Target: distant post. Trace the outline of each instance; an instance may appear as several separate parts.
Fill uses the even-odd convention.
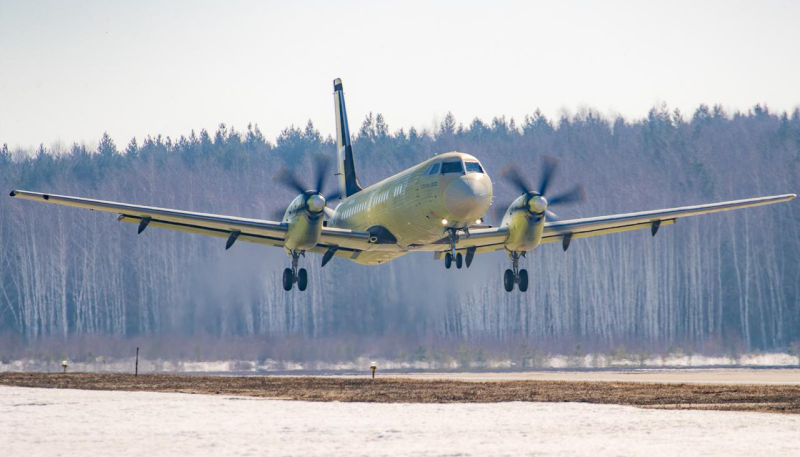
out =
[[[138,363],[139,351],[139,347],[137,347],[136,350],[135,369],[135,377],[138,377]]]
[[[375,377],[375,373],[377,368],[377,366],[376,362],[372,361],[370,367],[372,371],[372,379],[376,378]]]
[[[68,364],[67,360],[63,360],[62,363],[63,373],[66,373],[68,365]]]

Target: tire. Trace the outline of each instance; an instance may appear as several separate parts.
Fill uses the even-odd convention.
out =
[[[305,291],[307,287],[308,277],[307,272],[304,268],[300,268],[298,272],[298,289],[301,291]]]
[[[521,292],[526,292],[528,289],[528,283],[529,285],[528,277],[528,273],[526,269],[521,269],[519,272],[519,282],[518,287]]]
[[[292,290],[293,284],[293,276],[292,271],[290,268],[286,268],[283,273],[282,282],[283,287],[285,291],[289,291]]]
[[[457,253],[456,258],[456,265],[457,269],[462,269],[463,257],[461,253]]]
[[[512,270],[511,269],[507,269],[504,274],[504,287],[507,292],[509,292],[513,291],[514,285],[514,275]]]
[[[450,269],[451,267],[452,261],[452,257],[450,253],[447,253],[445,256],[445,265],[446,269]]]

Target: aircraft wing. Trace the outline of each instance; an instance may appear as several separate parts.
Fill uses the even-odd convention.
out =
[[[119,221],[139,224],[139,233],[149,226],[230,239],[235,232],[239,234],[232,239],[273,246],[283,246],[287,228],[286,224],[271,221],[153,207],[107,201],[18,190],[10,192],[11,197],[20,198],[110,213],[119,214]],[[311,252],[324,253],[330,246],[337,246],[336,256],[350,257],[362,250],[368,250],[370,233],[323,227],[320,242]]]
[[[650,229],[654,235],[661,225],[674,224],[680,218],[789,201],[795,198],[795,193],[772,196],[674,208],[568,220],[546,222],[541,243],[560,242],[566,245],[573,239],[616,233],[640,229]],[[477,253],[491,252],[502,249],[509,232],[508,227],[503,226],[494,228],[471,230],[469,236],[461,236],[457,244],[457,250],[475,248]],[[419,250],[436,252],[437,259],[450,249],[447,239],[443,238],[437,242],[420,247]]]
[[[653,236],[661,225],[674,224],[680,218],[771,204],[788,201],[796,198],[795,194],[780,195],[682,207],[638,212],[560,221],[546,222],[543,234],[542,243],[561,241],[566,237],[574,239],[649,228]]]

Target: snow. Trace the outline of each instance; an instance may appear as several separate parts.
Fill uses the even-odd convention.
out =
[[[589,369],[604,368],[688,368],[711,367],[800,367],[800,357],[784,353],[758,353],[742,355],[736,358],[722,356],[716,357],[684,354],[663,356],[655,355],[640,359],[633,355],[613,358],[602,354],[590,354],[582,356],[550,355],[542,358],[537,368],[546,369],[581,368]],[[183,361],[139,359],[139,368],[142,373],[254,373],[306,371],[334,372],[339,371],[365,371],[374,359],[362,357],[349,362],[328,363],[319,361],[303,362],[268,360],[263,361],[249,360]],[[135,358],[108,359],[99,357],[91,362],[69,361],[69,371],[98,372],[132,372]],[[376,359],[380,370],[410,371],[427,370],[455,370],[460,368],[457,362],[438,363],[433,361],[401,361]],[[20,371],[58,372],[62,371],[61,360],[19,359],[0,364],[0,372]],[[517,363],[507,359],[470,363],[469,369],[518,370]]]
[[[427,404],[321,403],[220,396],[134,392],[88,391],[0,387],[0,447],[4,456],[100,455],[139,456],[178,455],[363,455],[367,456],[396,455],[643,455],[650,457],[662,455],[800,455],[800,416],[758,413],[649,410],[622,406],[563,403]]]

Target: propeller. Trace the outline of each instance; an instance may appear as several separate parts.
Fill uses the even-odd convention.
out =
[[[492,209],[492,217],[493,215],[494,226],[498,227],[501,225],[504,214],[507,209],[513,202],[511,201],[506,201],[497,204],[493,204]]]
[[[316,213],[324,211],[330,217],[332,214],[332,210],[326,206],[328,201],[340,199],[341,195],[339,191],[324,193],[326,181],[331,163],[330,159],[319,155],[314,162],[313,173],[313,180],[311,188],[303,183],[292,170],[285,168],[281,169],[276,177],[276,181],[285,187],[302,194],[306,194],[305,208]]]
[[[500,173],[500,177],[506,181],[526,196],[526,209],[535,214],[545,213],[547,218],[551,220],[559,220],[558,216],[549,210],[552,206],[573,204],[585,201],[585,194],[581,185],[577,185],[569,190],[551,197],[547,197],[547,192],[552,183],[554,177],[557,173],[559,163],[557,159],[543,155],[542,159],[541,176],[539,181],[538,190],[531,186],[515,165],[509,165]],[[499,223],[505,210],[511,203],[504,205],[497,205],[495,212],[495,218]]]

